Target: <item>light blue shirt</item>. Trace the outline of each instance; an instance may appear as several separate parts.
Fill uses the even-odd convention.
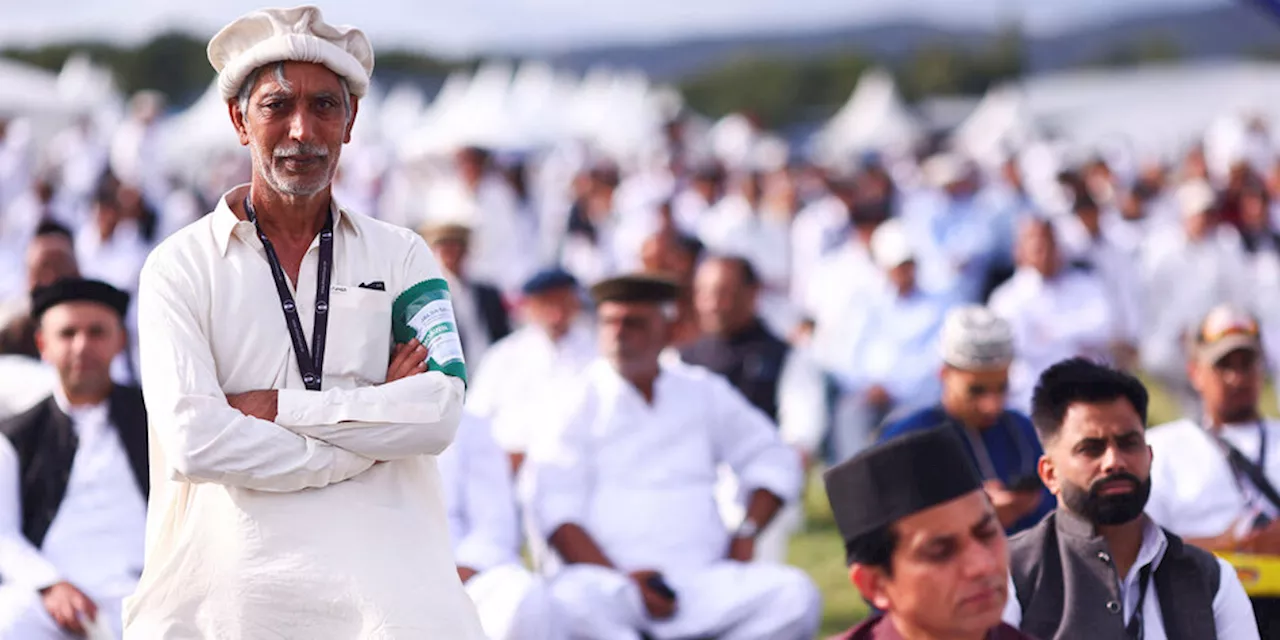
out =
[[[931,401],[940,393],[939,371],[941,363],[938,341],[945,314],[954,299],[950,296],[918,290],[904,297],[888,287],[860,301],[851,310],[842,328],[850,340],[833,368],[836,379],[846,391],[859,393],[874,385],[882,385],[896,402],[910,405]]]

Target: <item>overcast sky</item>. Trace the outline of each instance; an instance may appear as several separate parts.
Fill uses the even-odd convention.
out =
[[[1043,33],[1159,6],[1205,6],[1226,4],[1232,0],[323,0],[316,2],[331,23],[358,25],[370,35],[376,48],[403,45],[452,56],[497,50],[518,51],[606,43],[668,40],[705,34],[806,29],[823,26],[863,24],[898,18],[923,18],[946,25],[987,26],[1020,15],[1032,32]],[[266,4],[261,0],[0,0],[0,46],[35,44],[81,36],[135,42],[173,27],[207,37],[235,17]]]

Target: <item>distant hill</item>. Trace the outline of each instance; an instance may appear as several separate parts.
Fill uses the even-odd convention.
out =
[[[564,68],[581,71],[598,64],[642,70],[657,79],[670,81],[708,70],[738,58],[773,56],[811,58],[842,51],[858,52],[886,61],[900,60],[924,46],[977,48],[992,38],[996,31],[946,29],[920,23],[898,22],[870,26],[844,27],[800,33],[741,35],[680,41],[667,44],[593,47],[537,56]],[[1280,57],[1280,22],[1248,4],[1234,4],[1217,8],[1135,15],[1107,24],[1085,26],[1049,37],[1033,38],[1027,44],[1031,71],[1048,71],[1098,62],[1107,58],[1119,58],[1135,47],[1160,47],[1182,58],[1257,56],[1266,53]]]

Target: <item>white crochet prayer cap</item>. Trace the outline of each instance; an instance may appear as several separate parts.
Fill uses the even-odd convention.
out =
[[[246,78],[257,68],[270,63],[286,61],[310,62],[322,64],[347,81],[351,94],[361,98],[367,91],[374,64],[372,47],[364,33],[355,27],[330,25],[324,22],[320,9],[314,6],[300,6],[286,9],[273,8],[254,11],[237,19],[218,32],[210,41],[207,49],[208,59],[218,74],[218,85],[223,100],[230,100],[236,96]]]
[[[952,309],[946,316],[941,334],[941,349],[944,362],[958,369],[972,371],[997,369],[1009,366],[1014,358],[1012,330],[1009,323],[984,306],[966,305]]]

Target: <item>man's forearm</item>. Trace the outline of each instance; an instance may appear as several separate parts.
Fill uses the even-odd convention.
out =
[[[279,391],[277,423],[292,431],[377,460],[390,460],[426,454],[439,454],[453,441],[461,417],[465,391],[461,381],[438,372],[428,372],[383,385],[351,389],[332,389],[324,391],[284,390]]]
[[[563,524],[549,538],[550,544],[565,561],[570,564],[591,564],[611,568],[616,568],[586,530],[575,524]]]
[[[783,501],[771,492],[763,489],[758,489],[752,492],[746,511],[746,518],[754,522],[762,529],[772,521],[782,506]]]

